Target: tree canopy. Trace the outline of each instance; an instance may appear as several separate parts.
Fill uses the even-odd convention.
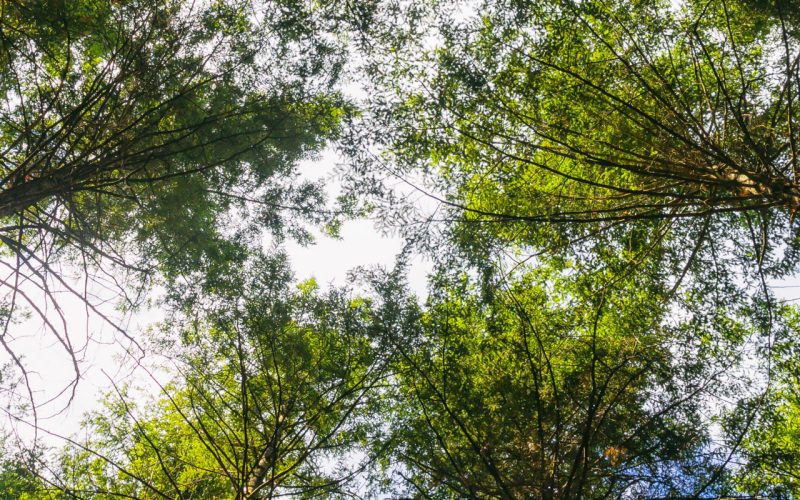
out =
[[[0,8],[0,157],[4,171],[0,191],[4,331],[0,337],[9,364],[0,378],[10,417],[40,427],[23,356],[13,339],[27,306],[74,361],[73,388],[80,378],[79,352],[71,343],[57,289],[80,297],[101,317],[89,288],[75,288],[60,266],[71,265],[118,293],[118,308],[132,313],[152,296],[165,319],[144,335],[113,325],[138,347],[137,381],[113,380],[74,436],[41,428],[60,445],[48,447],[7,434],[0,486],[21,498],[212,498],[337,497],[486,498],[795,498],[799,493],[798,311],[789,295],[800,267],[796,213],[800,207],[800,4],[792,0],[530,0],[315,2],[296,0],[142,1],[4,2]],[[284,244],[287,238],[311,245],[314,231],[335,235],[342,221],[361,214],[405,239],[393,267],[353,269],[344,287],[295,280]],[[339,154],[338,178],[330,184],[304,180],[297,165],[326,148]],[[430,262],[425,293],[408,283],[415,260]],[[326,187],[339,194],[335,206],[326,202]]]

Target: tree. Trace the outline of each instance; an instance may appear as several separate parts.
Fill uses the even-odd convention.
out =
[[[686,2],[671,9],[669,3],[654,0],[608,4],[601,2],[490,2],[475,8],[481,14],[460,22],[447,16],[434,27],[441,38],[436,48],[421,57],[395,60],[395,68],[376,73],[382,84],[400,94],[394,118],[409,127],[399,132],[400,158],[426,156],[433,167],[447,174],[463,198],[452,200],[473,217],[494,220],[560,223],[698,217],[721,212],[742,212],[774,207],[790,213],[796,205],[796,110],[798,20],[795,12],[784,2],[773,5],[755,2]]]
[[[77,382],[82,343],[73,343],[58,298],[61,292],[83,298],[94,314],[103,315],[92,295],[91,278],[101,290],[119,289],[124,308],[136,307],[151,281],[163,280],[167,286],[194,273],[213,279],[214,261],[243,259],[243,246],[269,229],[279,238],[287,231],[302,236],[302,219],[324,222],[332,216],[319,208],[324,198],[319,185],[296,182],[295,163],[319,150],[337,132],[348,107],[333,87],[338,78],[341,50],[320,34],[332,25],[320,8],[303,2],[241,1],[185,2],[177,0],[139,1],[82,0],[78,1],[3,2],[0,12],[0,131],[0,239],[4,272],[3,327],[0,343],[27,380],[25,367],[8,329],[22,306],[41,316],[45,328],[72,358]],[[66,261],[81,270],[86,281],[78,286],[59,266]],[[61,318],[46,317],[49,309]]]
[[[21,499],[26,500],[36,498],[35,494],[43,489],[43,485],[37,473],[41,457],[22,451],[16,446],[10,445],[10,436],[4,434],[0,440],[0,449],[3,453],[3,457],[0,461],[0,497],[4,500],[12,500]]]
[[[72,438],[54,472],[40,472],[40,479],[65,496],[222,497],[242,498],[361,494],[361,488],[430,497],[698,497],[742,491],[791,495],[796,488],[796,317],[776,300],[770,279],[796,275],[800,253],[794,220],[800,201],[797,141],[800,18],[796,1],[738,0],[627,0],[620,2],[553,0],[365,5],[292,2],[211,2],[202,6],[164,2],[13,4],[0,12],[7,110],[0,111],[0,147],[9,172],[0,194],[13,288],[0,313],[9,324],[14,312],[27,273],[52,298],[47,276],[69,286],[49,265],[63,255],[83,258],[96,267],[104,260],[142,275],[157,269],[168,291],[163,305],[174,314],[154,340],[174,378],[144,404],[117,381],[102,410],[87,420],[84,438]],[[351,108],[334,91],[344,48],[338,36],[343,22],[357,31],[371,88],[361,125],[340,145],[356,162],[348,180],[360,188],[347,203],[369,205],[368,196],[388,194],[382,222],[399,225],[410,242],[394,273],[366,275],[372,292],[358,296],[339,289],[322,296],[311,281],[290,292],[286,263],[253,250],[264,231],[282,237],[281,209],[321,223],[329,217],[317,186],[286,187],[296,162],[338,133]],[[421,308],[403,285],[404,261],[411,249],[426,251],[434,262],[427,305]],[[436,212],[425,220],[413,220],[412,198],[374,182],[387,174],[437,202]],[[26,478],[10,462],[8,482]]]
[[[700,339],[694,319],[671,320],[659,303],[668,291],[655,285],[646,273],[626,277],[623,287],[598,292],[603,277],[581,274],[565,279],[540,266],[498,288],[487,289],[461,273],[439,273],[417,330],[398,340],[397,384],[387,418],[391,429],[392,465],[388,470],[413,497],[606,498],[634,494],[648,496],[693,495],[716,491],[719,485],[714,476],[722,458],[711,442],[710,425],[702,399],[728,383],[723,374],[737,361],[738,338],[753,326],[731,320],[719,336]]]
[[[385,382],[391,353],[381,348],[381,334],[387,326],[378,315],[378,304],[338,289],[322,295],[313,281],[300,284],[297,291],[288,290],[290,275],[283,257],[258,258],[251,262],[248,270],[230,278],[207,303],[209,307],[173,325],[180,333],[158,341],[164,346],[177,343],[168,350],[174,377],[157,400],[139,404],[120,387],[105,400],[105,409],[88,418],[84,438],[74,439],[63,455],[59,475],[49,480],[68,496],[121,495],[138,497],[271,498],[278,496],[316,497],[347,490],[357,473],[368,467],[372,456],[356,453],[371,431],[368,417],[377,411],[379,389]]]
[[[785,325],[769,282],[797,272],[797,242],[794,215],[797,205],[798,17],[786,2],[623,2],[476,2],[463,9],[435,3],[422,28],[410,27],[428,36],[400,38],[388,57],[377,51],[370,69],[374,84],[370,128],[383,156],[373,157],[374,169],[353,178],[374,193],[374,171],[383,170],[393,183],[397,177],[438,204],[432,215],[422,220],[409,217],[409,204],[391,197],[399,224],[410,238],[423,244],[443,271],[464,263],[481,278],[480,297],[509,292],[532,268],[546,269],[548,283],[584,281],[585,292],[564,300],[604,325],[604,312],[591,306],[606,301],[630,304],[611,313],[623,319],[628,314],[653,315],[654,321],[642,330],[619,325],[602,330],[628,344],[641,335],[665,342],[671,355],[678,345],[694,346],[678,358],[664,357],[666,379],[693,372],[693,348],[714,368],[694,379],[715,381],[698,392],[686,386],[674,393],[684,408],[694,407],[703,415],[695,424],[708,427],[729,401],[752,400],[741,414],[741,425],[725,443],[711,442],[693,451],[718,458],[688,485],[665,484],[665,494],[683,492],[689,496],[718,491],[772,390],[769,362],[741,363],[746,352],[757,352],[764,361]],[[423,494],[439,480],[463,496],[476,486],[469,467],[441,452],[437,467],[431,467],[433,453],[411,468],[424,477]],[[601,454],[597,449],[593,459],[581,457],[571,475],[580,477],[583,465],[593,472],[576,492],[575,480],[562,481],[560,493],[597,495],[611,484],[624,490],[626,482],[599,466]],[[459,356],[480,356],[465,347],[449,362],[438,353],[448,337],[439,329],[429,335],[432,352],[422,356],[421,366],[447,365],[454,374],[453,395],[461,383],[469,387],[477,376],[459,375]],[[641,381],[637,394],[622,405],[630,415],[645,415],[652,409],[647,381]],[[501,483],[480,450],[472,458],[483,460],[483,494],[503,494]],[[467,448],[470,440],[452,416],[435,416],[421,427],[453,429]],[[479,437],[508,427],[497,421],[477,425],[471,417],[464,426]],[[574,385],[567,390],[577,407],[591,407],[592,393]],[[488,327],[468,327],[461,333],[467,346],[480,345]],[[462,415],[493,414],[479,406],[465,408],[469,397],[452,396]],[[441,386],[419,374],[427,398],[443,400]],[[546,481],[531,474],[508,482],[542,488]],[[476,400],[482,403],[501,391],[482,387]],[[572,426],[570,437],[581,443],[582,423]],[[477,300],[454,317],[487,305]],[[660,473],[653,467],[648,480],[656,483]],[[688,454],[674,463],[693,464]],[[483,370],[495,362],[474,361]],[[642,302],[643,289],[653,296]]]
[[[205,9],[167,0],[158,2],[9,3],[3,8],[3,93],[7,106],[2,115],[5,174],[0,213],[4,218],[45,213],[61,206],[79,221],[61,231],[81,230],[80,223],[97,219],[97,200],[136,202],[121,209],[146,208],[146,200],[140,200],[155,183],[171,191],[170,180],[192,173],[203,173],[204,180],[220,192],[245,179],[258,186],[317,143],[318,137],[336,126],[336,100],[331,100],[330,85],[337,77],[335,69],[321,69],[335,54],[322,42],[309,43],[315,20],[303,4],[214,2]],[[300,62],[289,46],[292,42],[311,52]],[[93,208],[84,215],[80,208],[91,203]],[[299,22],[312,24],[301,29]]]
[[[655,0],[627,2],[490,2],[473,4],[475,16],[441,7],[427,21],[428,38],[404,40],[389,62],[379,54],[370,68],[375,86],[371,127],[384,156],[372,165],[413,182],[422,175],[418,188],[441,204],[432,221],[445,221],[444,233],[477,263],[493,252],[518,258],[590,260],[610,248],[639,247],[643,252],[630,263],[660,258],[674,281],[732,282],[726,278],[701,276],[705,267],[692,264],[703,256],[720,262],[720,274],[735,274],[768,304],[762,281],[797,271],[797,240],[794,227],[797,124],[797,17],[786,3],[712,1],[672,4]],[[407,232],[412,236],[419,226],[411,224]]]

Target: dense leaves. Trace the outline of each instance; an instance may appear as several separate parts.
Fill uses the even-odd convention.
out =
[[[376,96],[370,102],[378,134],[371,136],[384,155],[372,161],[373,170],[411,179],[412,190],[434,194],[438,206],[424,225],[405,225],[405,231],[447,271],[468,262],[482,277],[473,293],[478,301],[451,315],[466,319],[477,310],[486,325],[464,323],[454,341],[452,323],[434,329],[426,359],[448,376],[455,395],[450,403],[445,381],[414,377],[411,394],[427,383],[426,399],[420,399],[423,427],[432,428],[441,450],[404,454],[422,496],[446,484],[452,495],[521,496],[703,495],[718,492],[744,448],[764,439],[747,437],[772,396],[774,349],[782,335],[793,330],[770,288],[770,280],[796,273],[796,177],[798,20],[785,3],[715,2],[564,2],[486,2],[432,7],[427,37],[403,40],[390,64],[370,66]],[[605,448],[622,469],[604,470],[602,445],[591,453],[587,440],[606,418],[591,414],[598,394],[576,385],[564,390],[573,408],[585,408],[584,421],[569,426],[572,449],[556,437],[547,442],[566,457],[538,456],[532,468],[520,450],[509,452],[511,422],[529,421],[542,413],[516,414],[510,399],[486,411],[494,397],[523,394],[522,385],[505,391],[482,376],[503,380],[502,363],[487,354],[487,341],[522,335],[496,325],[496,318],[483,310],[505,295],[500,309],[508,314],[533,291],[518,289],[516,283],[528,283],[532,272],[540,276],[549,301],[567,304],[570,315],[586,309],[583,329],[595,318],[597,347],[622,365],[602,366],[623,378],[633,393],[615,430],[641,423],[660,403],[677,412],[660,425],[674,447],[658,448],[658,432],[647,432],[652,460],[633,451],[635,467],[624,464],[625,447],[612,441]],[[524,314],[555,330],[560,341],[581,335],[579,323],[560,325],[551,303]],[[713,439],[722,408],[742,399],[725,440]],[[537,347],[548,364],[575,350],[543,343]],[[653,339],[632,355],[618,350],[640,339]],[[528,476],[504,469],[504,462],[527,465]],[[506,341],[499,359],[522,355]],[[746,492],[759,492],[767,483],[739,483]],[[644,365],[647,381],[625,374]],[[490,457],[494,436],[507,447]],[[596,356],[584,350],[585,363],[593,370]],[[652,320],[632,328],[625,317]],[[564,470],[544,467],[551,463],[572,464]],[[699,433],[670,432],[670,424]],[[550,399],[543,407],[552,412],[559,402]],[[607,326],[606,314],[623,323]],[[437,231],[418,232],[441,221]],[[399,200],[398,216],[409,209]],[[547,436],[547,418],[538,427]],[[464,459],[472,445],[473,462]],[[452,344],[458,355],[445,355]],[[522,377],[523,368],[507,370]]]
[[[235,201],[234,195],[270,187],[271,178],[289,175],[295,162],[320,145],[318,140],[336,131],[342,104],[329,87],[336,78],[337,55],[333,48],[310,38],[309,25],[298,31],[294,23],[313,23],[302,5],[212,3],[205,8],[179,2],[86,2],[4,3],[3,16],[3,91],[6,104],[2,115],[4,180],[2,216],[12,219],[6,230],[38,228],[64,238],[78,238],[80,245],[103,245],[133,237],[169,256],[192,239],[214,237],[216,216]],[[280,204],[280,194],[273,188],[265,200]],[[183,226],[187,235],[166,233]],[[173,245],[158,245],[159,239],[175,240]]]
[[[213,279],[220,261],[231,265],[245,254],[243,248],[268,232],[280,239],[288,234],[307,240],[301,221],[324,222],[332,217],[324,211],[321,186],[297,181],[296,165],[322,148],[325,140],[337,135],[349,107],[335,89],[342,54],[338,44],[321,36],[335,23],[304,2],[266,2],[98,1],[4,2],[0,14],[0,158],[0,206],[4,303],[12,321],[29,309],[45,321],[47,334],[73,359],[75,382],[80,373],[81,344],[62,322],[45,318],[51,306],[62,316],[60,294],[76,296],[95,312],[101,300],[92,300],[91,285],[118,292],[128,308],[139,306],[149,285],[158,281],[170,287],[182,279]],[[0,342],[21,373],[28,370],[17,345],[4,335]],[[87,278],[77,287],[60,267],[64,262],[79,268]]]
[[[718,388],[720,368],[708,348],[693,340],[684,322],[667,322],[658,301],[663,290],[640,288],[643,280],[631,276],[622,290],[599,290],[587,275],[561,280],[541,267],[501,286],[489,300],[465,276],[454,281],[442,277],[429,302],[412,350],[400,344],[399,386],[391,416],[398,430],[395,454],[402,465],[397,472],[416,495],[562,498],[578,496],[615,497],[629,491],[647,494],[695,494],[714,466],[706,426],[698,402],[701,393],[712,393]],[[730,323],[725,333],[743,326]]]
[[[355,473],[369,465],[370,457],[353,455],[354,447],[373,432],[368,416],[376,411],[380,386],[384,385],[391,353],[374,348],[390,325],[377,315],[377,304],[340,289],[321,294],[313,281],[302,283],[293,291],[289,289],[289,272],[281,256],[257,258],[246,272],[230,277],[226,287],[213,294],[210,309],[169,327],[178,331],[162,333],[159,341],[170,338],[176,343],[167,349],[175,379],[161,388],[160,398],[141,406],[121,387],[105,399],[105,409],[89,417],[85,440],[75,441],[61,458],[61,470],[52,481],[67,494],[123,494],[140,498],[174,497],[247,498],[324,496],[352,488]]]

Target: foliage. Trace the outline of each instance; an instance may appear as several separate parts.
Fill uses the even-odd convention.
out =
[[[138,1],[81,0],[77,1],[3,2],[0,12],[0,156],[0,207],[4,302],[11,321],[26,307],[43,318],[46,333],[59,342],[74,364],[73,386],[80,376],[80,341],[73,343],[71,332],[45,316],[50,308],[36,302],[43,299],[61,314],[62,292],[85,301],[89,310],[102,316],[89,288],[116,289],[124,309],[138,308],[152,283],[181,287],[182,279],[213,279],[222,260],[233,266],[266,233],[280,240],[288,235],[303,241],[310,239],[303,222],[325,223],[335,216],[325,210],[322,186],[298,180],[297,163],[314,155],[338,133],[350,107],[335,89],[342,59],[342,45],[323,35],[339,21],[330,20],[310,2],[258,1],[185,2],[178,0]],[[28,382],[27,368],[14,343],[3,334],[0,343]],[[84,274],[84,286],[76,286],[61,265],[67,262]]]
[[[764,355],[770,366],[770,383],[776,387],[768,396],[760,399],[743,399],[727,416],[725,421],[729,435],[744,434],[741,456],[743,462],[732,479],[733,486],[745,491],[763,492],[773,498],[794,498],[800,490],[798,479],[800,456],[798,444],[800,400],[798,396],[797,338],[798,324],[798,311],[796,307],[784,306],[780,312],[786,319],[786,329],[776,336],[774,343]],[[744,416],[755,413],[755,422],[748,426]]]
[[[335,133],[343,113],[343,103],[330,88],[337,78],[335,47],[313,38],[316,20],[304,4],[213,2],[204,7],[166,0],[157,2],[42,2],[5,4],[3,11],[3,94],[7,105],[2,113],[4,178],[2,215],[10,221],[4,232],[38,229],[85,246],[137,239],[145,256],[154,253],[166,261],[181,248],[181,260],[193,263],[191,241],[215,239],[220,213],[242,201],[234,195],[267,189],[260,201],[280,205],[284,195],[268,184],[291,174],[295,162],[320,147],[320,140]],[[280,224],[273,218],[270,228]]]
[[[451,317],[471,320],[434,329],[425,336],[430,345],[409,383],[409,394],[420,394],[417,427],[433,429],[427,442],[439,441],[437,452],[408,451],[402,456],[416,476],[406,477],[423,496],[442,487],[452,495],[548,496],[641,494],[694,496],[718,492],[771,388],[768,357],[776,338],[788,329],[769,284],[771,279],[795,275],[797,268],[796,212],[798,20],[785,3],[632,1],[628,2],[504,1],[435,5],[427,21],[427,36],[402,38],[389,62],[379,54],[370,68],[373,85],[371,137],[383,156],[362,157],[391,182],[399,176],[438,205],[426,218],[413,219],[404,200],[387,196],[389,217],[397,217],[404,232],[432,257],[444,274],[462,266],[479,278],[473,292],[456,287],[456,302],[473,293],[476,301],[456,308]],[[646,422],[662,387],[669,396],[660,401],[677,413],[660,428],[691,430],[697,435],[671,434],[673,448],[641,445],[653,455],[633,453],[640,467],[614,472],[602,450],[619,460],[619,442],[589,451],[582,431],[595,425],[588,410],[568,429],[573,448],[552,439],[571,461],[551,451],[520,474],[504,468],[531,461],[519,445],[513,452],[512,422],[531,421],[537,411],[517,414],[512,403],[483,408],[505,391],[479,379],[483,371],[500,380],[509,372],[522,377],[520,348],[489,356],[490,340],[522,335],[484,312],[503,294],[511,294],[496,309],[513,316],[515,300],[525,303],[530,269],[534,270],[548,299],[538,307],[551,312],[550,300],[565,304],[582,322],[559,324],[559,316],[526,305],[525,313],[563,343],[537,347],[557,360],[573,352],[566,339],[585,336],[590,317],[597,321],[597,337],[624,367],[649,366],[654,378],[626,379],[633,394],[614,430]],[[730,401],[755,401],[741,412],[742,427],[722,443],[710,441],[711,432]],[[574,408],[591,408],[596,393],[576,384],[565,390]],[[450,397],[441,382],[422,375],[435,368],[453,379]],[[625,346],[650,338],[630,359],[609,338]],[[374,174],[353,184],[382,194]],[[583,351],[584,373],[596,357]],[[462,451],[473,447],[473,462],[463,462]],[[497,432],[498,458],[488,457]],[[520,381],[507,394],[526,394]],[[564,472],[549,464],[574,463]],[[596,305],[621,304],[607,313]],[[582,364],[569,360],[577,378]],[[647,324],[629,323],[650,316]],[[647,435],[658,444],[658,431]],[[605,324],[609,316],[622,323]],[[755,351],[761,361],[747,359]]]
[[[40,458],[30,453],[20,450],[18,446],[10,444],[11,438],[5,434],[0,441],[0,451],[3,455],[0,459],[0,497],[4,500],[28,500],[37,498],[36,493],[43,491],[43,485],[38,474]]]
[[[394,433],[393,470],[413,496],[546,498],[613,497],[636,492],[647,496],[697,493],[715,468],[717,456],[709,447],[708,421],[702,410],[701,395],[719,390],[721,367],[714,350],[735,348],[736,341],[713,347],[696,339],[690,324],[667,320],[658,300],[666,291],[651,287],[646,276],[630,276],[622,289],[601,289],[602,280],[581,274],[562,278],[541,266],[495,288],[491,297],[466,275],[438,274],[418,333],[395,346],[399,351],[398,384],[389,416]],[[731,321],[727,333],[748,327]]]
[[[468,2],[126,1],[73,2],[8,2],[0,11],[0,88],[7,103],[0,112],[0,159],[5,170],[0,191],[0,234],[15,281],[3,316],[12,319],[21,271],[38,277],[62,256],[85,259],[87,268],[107,261],[135,278],[158,275],[164,284],[167,319],[150,340],[163,363],[143,363],[160,395],[143,399],[137,387],[117,384],[55,461],[24,455],[1,464],[0,481],[20,491],[75,496],[246,498],[378,495],[527,498],[689,497],[757,493],[792,499],[798,490],[797,311],[777,299],[773,280],[797,276],[800,246],[794,217],[799,207],[800,7],[796,1],[738,0],[501,0]],[[407,243],[393,272],[356,271],[364,290],[320,289],[314,280],[294,284],[285,256],[260,249],[266,234],[277,249],[286,235],[310,242],[302,221],[338,228],[336,217],[369,208],[381,224],[398,228]],[[325,210],[321,184],[297,182],[296,165],[332,140],[349,161],[340,213]],[[420,253],[432,261],[427,300],[421,305],[405,283],[409,260]],[[358,107],[336,91],[346,75],[366,94]],[[414,205],[423,196],[432,211]]]
[[[74,442],[62,456],[61,471],[55,481],[66,495],[122,494],[138,497],[271,498],[282,494],[298,497],[329,495],[349,488],[354,473],[367,466],[370,457],[353,454],[371,432],[368,416],[376,411],[379,388],[386,382],[386,365],[392,354],[376,348],[382,334],[388,327],[376,313],[377,304],[339,289],[322,294],[313,281],[300,284],[295,292],[288,287],[289,272],[281,256],[251,260],[248,271],[232,278],[213,297],[210,308],[181,324],[173,347],[169,348],[174,380],[162,388],[161,398],[140,405],[121,387],[105,399],[105,408],[86,421],[86,439]]]

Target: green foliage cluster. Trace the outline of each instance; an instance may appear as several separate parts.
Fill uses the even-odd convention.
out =
[[[2,166],[0,213],[4,219],[3,238],[6,247],[25,253],[44,245],[79,253],[91,263],[104,257],[121,266],[140,269],[157,268],[166,275],[187,272],[226,252],[223,214],[252,200],[262,205],[241,229],[243,235],[264,229],[280,235],[285,226],[296,232],[295,215],[319,220],[319,214],[296,210],[291,218],[280,217],[277,206],[318,202],[321,193],[312,185],[290,192],[279,181],[293,175],[294,164],[318,151],[325,139],[336,136],[349,107],[332,87],[342,58],[335,45],[317,38],[328,24],[303,3],[259,2],[209,2],[203,5],[169,0],[153,2],[75,1],[71,2],[4,2],[2,12],[2,111],[0,115]]]
[[[125,388],[118,388],[105,399],[104,409],[87,419],[85,440],[73,442],[60,457],[59,485],[65,495],[125,495],[141,498],[176,497],[231,498],[235,497],[318,496],[336,493],[361,464],[342,460],[372,431],[367,418],[376,410],[376,388],[383,383],[389,358],[371,345],[379,318],[372,304],[341,289],[322,294],[311,281],[290,290],[289,271],[283,256],[256,258],[246,272],[230,278],[226,286],[213,295],[213,306],[183,325],[165,324],[159,341],[173,343],[170,367],[180,375],[161,388],[161,396],[142,407],[135,406]],[[338,461],[338,468],[324,465]]]

